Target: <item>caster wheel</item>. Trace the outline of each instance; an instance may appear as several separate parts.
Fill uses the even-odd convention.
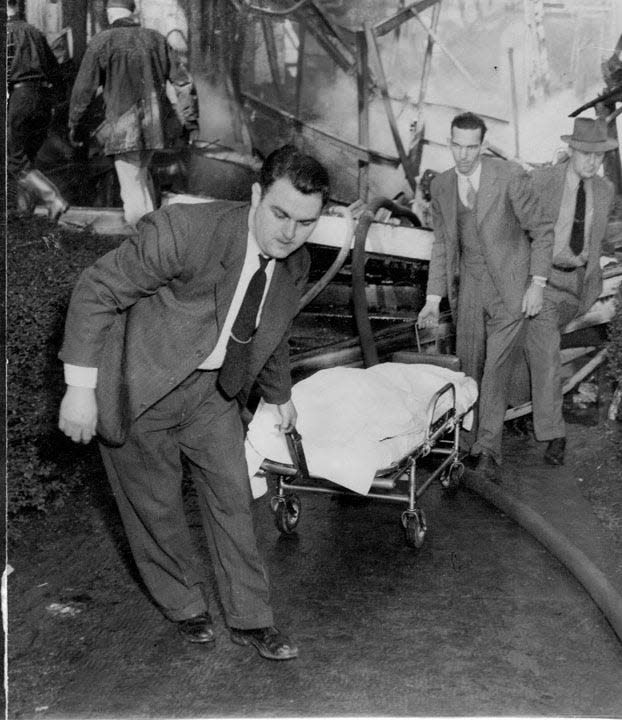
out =
[[[275,524],[277,528],[281,533],[288,534],[292,533],[297,525],[300,517],[301,507],[301,503],[299,497],[293,494],[286,497],[278,498],[277,506],[275,512]]]
[[[420,508],[413,511],[407,511],[402,514],[402,524],[405,531],[406,541],[409,546],[419,549],[423,544],[427,530],[427,526],[424,513]]]
[[[441,484],[446,494],[451,495],[456,493],[460,485],[465,469],[463,463],[459,462],[454,462],[442,477]]]

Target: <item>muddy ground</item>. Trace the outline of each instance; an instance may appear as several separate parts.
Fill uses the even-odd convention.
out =
[[[119,652],[120,664],[141,663],[141,649],[127,644],[127,601],[140,583],[135,573],[124,536],[107,483],[94,453],[91,473],[85,486],[62,508],[46,517],[36,516],[12,524],[9,537],[9,561],[14,570],[9,579],[9,717],[17,719],[45,717],[47,712],[53,715],[56,702],[66,702],[68,689],[76,686],[76,677],[92,672],[89,641],[106,646],[109,653]],[[570,425],[567,463],[563,469],[555,469],[556,477],[570,478],[578,484],[599,519],[615,536],[615,540],[622,549],[622,474],[621,470],[622,424],[599,419],[593,414]],[[519,467],[526,443],[534,440],[507,435],[507,465]],[[133,696],[134,688],[128,678],[126,701]],[[121,719],[124,698],[122,693],[116,700]],[[230,714],[236,715],[234,698]],[[86,680],[77,682],[77,687],[84,687]]]

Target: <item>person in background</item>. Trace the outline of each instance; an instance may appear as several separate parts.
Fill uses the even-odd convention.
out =
[[[87,48],[72,90],[68,120],[70,141],[76,146],[82,145],[80,124],[97,89],[102,86],[106,120],[94,132],[106,155],[112,156],[119,183],[126,221],[133,226],[143,215],[155,209],[155,194],[149,166],[154,151],[166,147],[170,142],[164,124],[172,110],[166,91],[167,79],[172,83],[177,99],[177,107],[186,128],[191,132],[197,128],[198,112],[192,79],[162,35],[153,29],[142,28],[132,16],[135,6],[134,0],[108,0],[107,14],[110,27],[95,36]]]
[[[434,237],[428,278],[426,302],[418,317],[420,327],[437,327],[439,320],[439,307],[442,297],[448,297],[456,327],[456,353],[461,361],[461,369],[480,384],[476,438],[470,450],[475,474],[498,483],[504,417],[507,404],[507,384],[512,368],[513,349],[523,343],[525,319],[537,315],[542,307],[545,280],[549,274],[553,241],[552,224],[543,214],[528,174],[517,164],[482,155],[486,125],[480,117],[472,113],[463,113],[452,119],[449,145],[456,165],[433,179],[431,187]]]
[[[154,599],[188,642],[209,643],[215,641],[200,559],[193,547],[182,504],[182,456],[186,457],[197,492],[222,605],[233,642],[256,647],[263,657],[283,661],[298,655],[294,642],[274,627],[267,578],[256,544],[251,513],[251,491],[244,449],[244,432],[241,414],[255,380],[264,400],[277,406],[283,433],[294,429],[297,414],[291,400],[288,336],[308,275],[310,260],[304,244],[316,225],[329,191],[327,170],[314,159],[287,145],[267,156],[248,204],[222,201],[189,205],[172,205],[147,215],[139,222],[137,234],[83,272],[72,295],[60,357],[64,361],[67,390],[60,407],[59,428],[76,442],[89,442],[97,429],[101,453],[139,571]]]
[[[54,183],[34,166],[36,155],[46,138],[53,114],[54,92],[62,87],[62,77],[57,61],[42,32],[24,20],[19,13],[17,0],[7,0],[7,80],[9,96],[7,106],[7,171],[18,187],[18,207],[26,211],[31,204],[27,198],[33,196],[41,201],[47,206],[49,218],[56,221],[67,208],[68,204]]]
[[[534,433],[537,440],[547,442],[544,459],[550,465],[563,465],[566,445],[562,405],[563,401],[560,344],[562,328],[574,318],[588,311],[600,294],[602,287],[602,276],[600,264],[601,248],[607,232],[608,221],[613,208],[614,194],[612,183],[598,175],[605,153],[617,148],[617,142],[607,136],[607,126],[604,119],[575,118],[572,135],[564,135],[560,138],[569,145],[565,163],[537,168],[532,173],[534,187],[542,206],[554,224],[554,241],[552,265],[544,290],[542,311],[527,321],[526,355],[530,372]]]

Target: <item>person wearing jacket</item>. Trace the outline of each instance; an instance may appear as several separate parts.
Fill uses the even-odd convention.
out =
[[[617,142],[607,136],[607,126],[605,120],[579,117],[575,120],[572,134],[560,138],[569,145],[567,161],[555,165],[536,168],[532,173],[532,180],[541,204],[554,226],[554,242],[552,264],[544,290],[542,311],[527,322],[526,355],[530,371],[534,434],[537,440],[547,442],[544,459],[550,465],[563,465],[565,452],[565,426],[562,414],[563,397],[560,346],[562,329],[574,318],[587,312],[597,299],[602,289],[602,276],[600,264],[601,250],[614,200],[613,186],[608,180],[598,175],[605,153],[617,148]]]
[[[94,37],[84,55],[71,95],[68,123],[71,143],[80,146],[80,123],[97,89],[102,87],[105,110],[105,120],[95,132],[105,154],[112,157],[119,182],[125,218],[129,224],[135,225],[142,216],[155,208],[154,187],[149,171],[149,164],[155,150],[164,148],[171,142],[166,133],[165,120],[172,110],[166,91],[167,80],[171,82],[176,93],[178,110],[187,129],[192,130],[197,128],[197,108],[192,79],[162,35],[153,29],[143,28],[132,16],[135,6],[134,0],[108,0],[107,11],[110,27]]]
[[[277,406],[283,432],[294,429],[297,414],[291,400],[288,336],[308,275],[310,260],[304,244],[315,226],[328,195],[328,176],[322,164],[286,145],[267,157],[248,204],[222,201],[192,205],[172,205],[147,215],[138,224],[138,238],[131,238],[83,272],[72,294],[60,357],[64,361],[67,390],[60,407],[59,428],[76,442],[89,442],[96,431],[105,468],[114,493],[138,569],[153,598],[187,641],[206,644],[215,641],[200,559],[193,547],[182,505],[182,456],[186,457],[197,492],[222,605],[233,642],[255,646],[263,657],[283,661],[297,656],[297,648],[285,634],[275,629],[266,574],[258,552],[251,516],[251,491],[244,449],[244,432],[241,414],[255,381],[264,400]]]
[[[507,403],[507,382],[512,371],[515,349],[523,343],[525,319],[539,314],[542,307],[545,281],[549,274],[553,241],[552,224],[543,212],[528,174],[518,164],[482,155],[486,125],[480,117],[472,113],[464,113],[455,117],[451,124],[450,147],[456,166],[433,178],[431,187],[434,237],[428,278],[426,302],[419,315],[418,322],[421,327],[435,327],[439,321],[439,307],[442,297],[448,297],[456,327],[456,351],[464,372],[480,384],[476,438],[470,450],[476,475],[498,482],[503,424]]]
[[[54,183],[43,173],[34,166],[36,156],[46,138],[48,129],[52,120],[53,106],[53,90],[62,86],[62,78],[57,61],[42,32],[24,20],[19,14],[17,0],[7,0],[7,83],[9,95],[7,106],[7,171],[18,187],[18,206],[25,210],[32,204],[20,194],[20,189],[27,196],[35,196],[47,206],[49,219],[56,220],[67,209],[68,204]]]

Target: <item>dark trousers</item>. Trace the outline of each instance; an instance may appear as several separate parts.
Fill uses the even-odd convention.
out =
[[[21,172],[27,172],[31,170],[38,151],[45,140],[48,128],[52,118],[52,102],[50,90],[38,83],[26,83],[12,89],[9,98],[7,108],[7,169],[9,174],[17,178]]]
[[[237,402],[225,399],[216,386],[217,372],[195,371],[174,390],[153,406],[135,421],[123,446],[116,448],[99,446],[138,569],[152,596],[171,620],[178,621],[201,613],[207,609],[202,562],[193,546],[182,503],[182,454],[187,458],[195,487],[226,621],[229,626],[245,629],[273,625],[267,577],[258,551],[251,512],[251,493],[244,451],[244,433]]]

